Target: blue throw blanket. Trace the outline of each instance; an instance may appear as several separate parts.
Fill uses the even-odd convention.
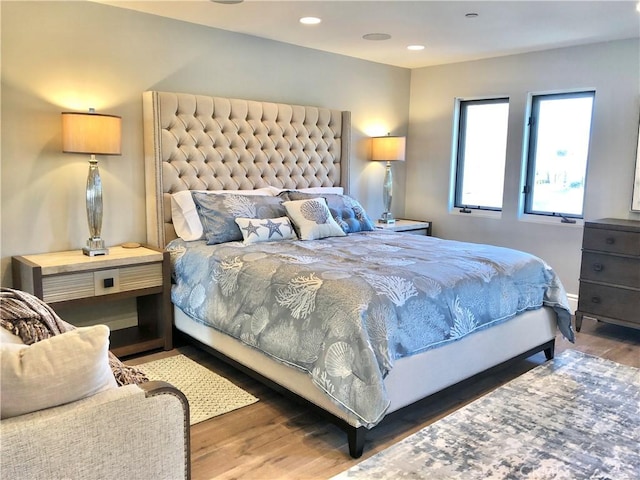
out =
[[[571,315],[563,286],[551,268],[542,260],[524,252],[499,247],[376,231],[312,241],[289,240],[249,245],[237,241],[207,246],[204,241],[187,242],[177,239],[170,243],[175,281],[172,293],[172,301],[192,318],[232,336],[280,361],[309,373],[315,384],[345,409],[355,414],[365,426],[372,426],[381,420],[389,404],[383,382],[395,360],[455,341],[471,333],[507,320],[524,311],[549,306],[556,310],[559,328],[572,342]]]

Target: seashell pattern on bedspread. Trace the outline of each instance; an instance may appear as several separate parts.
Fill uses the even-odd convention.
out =
[[[312,241],[289,240],[248,245],[239,241],[207,246],[204,241],[186,242],[177,238],[169,244],[175,282],[172,291],[172,301],[193,319],[228,334],[282,362],[308,372],[315,384],[343,408],[354,413],[366,427],[371,427],[381,420],[388,406],[383,380],[397,359],[434,348],[509,319],[521,312],[546,305],[555,308],[560,329],[566,338],[573,341],[568,303],[563,286],[553,270],[541,259],[526,253],[501,247],[444,240],[429,237],[374,231]]]

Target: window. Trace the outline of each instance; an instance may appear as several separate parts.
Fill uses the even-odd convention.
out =
[[[529,121],[529,138],[526,181],[523,193],[525,194],[524,213],[561,216],[565,222],[570,218],[582,218],[585,180],[590,137],[593,104],[595,91],[542,95],[533,96]]]
[[[468,208],[495,210],[502,210],[504,176],[506,152],[509,100],[505,98],[495,99],[460,101],[456,166],[456,178],[454,206],[461,207],[463,212],[469,212]]]

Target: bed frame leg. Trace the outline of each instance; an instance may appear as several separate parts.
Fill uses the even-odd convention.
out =
[[[366,435],[366,427],[350,427],[347,431],[349,451],[351,458],[359,458],[363,455],[364,446]]]
[[[544,353],[547,360],[551,360],[554,358],[555,346],[555,342],[553,342],[546,348],[544,348]]]

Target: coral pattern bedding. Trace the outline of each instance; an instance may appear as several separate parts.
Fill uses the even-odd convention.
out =
[[[171,251],[175,284],[172,290],[172,301],[189,316],[264,352],[271,357],[308,373],[315,384],[343,408],[355,414],[369,428],[380,421],[389,405],[383,381],[397,359],[453,342],[470,333],[507,320],[523,311],[548,306],[556,310],[559,327],[564,336],[571,340],[570,311],[563,286],[554,272],[544,261],[527,253],[505,248],[378,231],[370,231],[312,241],[286,240],[248,244],[236,241],[207,246],[205,240],[189,242],[177,238],[166,247]]]

